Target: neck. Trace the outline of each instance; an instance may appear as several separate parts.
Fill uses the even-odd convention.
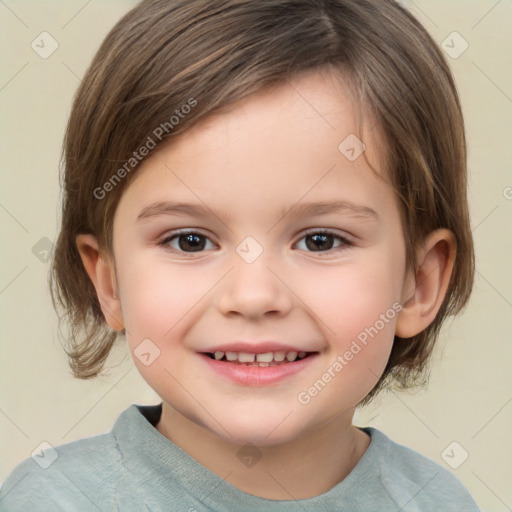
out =
[[[365,433],[351,425],[354,409],[336,417],[313,431],[305,433],[301,437],[282,444],[267,446],[259,446],[234,444],[186,418],[164,402],[160,421],[156,427],[159,432],[173,442],[202,465],[243,492],[267,499],[280,500],[294,500],[311,498],[326,492],[344,479],[352,470],[363,455],[369,445],[370,439]]]

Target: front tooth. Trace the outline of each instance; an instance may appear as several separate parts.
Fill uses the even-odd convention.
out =
[[[292,362],[296,360],[298,353],[296,352],[290,352],[286,354],[286,359],[290,362]]]
[[[241,352],[238,354],[238,358],[239,362],[247,363],[251,363],[254,362],[255,358],[255,354],[253,353],[245,353]]]
[[[227,360],[230,361],[236,361],[238,358],[238,353],[234,352],[230,352],[228,350],[225,354]]]
[[[214,353],[214,357],[216,360],[220,360],[224,356],[224,352],[220,351],[215,351]]]
[[[280,362],[284,360],[287,353],[279,351],[278,352],[274,352],[274,359],[276,362]]]
[[[258,353],[256,357],[258,362],[266,363],[270,363],[273,359],[274,358],[274,354],[271,352],[267,353],[259,354]]]

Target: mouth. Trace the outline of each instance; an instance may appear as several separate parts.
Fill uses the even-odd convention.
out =
[[[206,347],[198,354],[210,371],[238,385],[253,387],[270,386],[288,382],[296,375],[311,367],[320,356],[320,352],[303,350],[305,343],[295,346],[276,341],[259,340],[251,342],[245,341],[238,341]]]
[[[240,352],[226,351],[217,351],[213,352],[207,352],[203,354],[213,360],[236,365],[241,366],[258,367],[262,368],[267,367],[272,367],[286,365],[293,362],[300,361],[312,356],[316,352],[294,351],[280,351],[261,353]]]

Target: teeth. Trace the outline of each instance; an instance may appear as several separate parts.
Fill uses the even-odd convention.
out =
[[[270,353],[259,354],[258,353],[256,357],[258,362],[266,363],[270,363],[273,359],[274,358],[274,354],[272,352],[268,352]]]
[[[275,352],[274,355],[274,360],[278,362],[283,361],[285,358],[286,357],[286,353],[284,352]]]
[[[290,362],[292,362],[296,360],[298,353],[296,352],[290,352],[286,354],[286,359]]]
[[[223,351],[216,351],[212,354],[215,360],[221,360],[225,357],[227,361],[231,362],[248,363],[253,363],[256,361],[260,366],[265,367],[270,365],[270,363],[287,361],[292,362],[307,356],[307,352],[304,351],[298,352],[293,351],[289,352],[280,351],[256,354],[252,353]]]
[[[225,355],[227,360],[230,361],[234,361],[238,360],[238,353],[234,352],[226,352]]]
[[[240,352],[238,355],[238,360],[239,362],[250,363],[254,362],[255,358],[255,354],[247,353]]]

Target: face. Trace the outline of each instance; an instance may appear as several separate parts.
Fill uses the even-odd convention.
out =
[[[335,420],[350,421],[356,404],[374,387],[386,364],[393,342],[397,312],[403,297],[405,277],[405,248],[397,201],[391,189],[372,170],[367,161],[384,175],[384,149],[375,130],[358,133],[355,105],[343,80],[318,71],[249,97],[222,114],[216,115],[187,131],[144,163],[120,200],[114,219],[113,241],[117,286],[128,343],[138,370],[178,421],[193,422],[210,433],[235,443],[274,444],[294,440]],[[362,148],[353,135],[364,141],[365,152],[357,157]],[[373,127],[368,118],[363,126]]]

